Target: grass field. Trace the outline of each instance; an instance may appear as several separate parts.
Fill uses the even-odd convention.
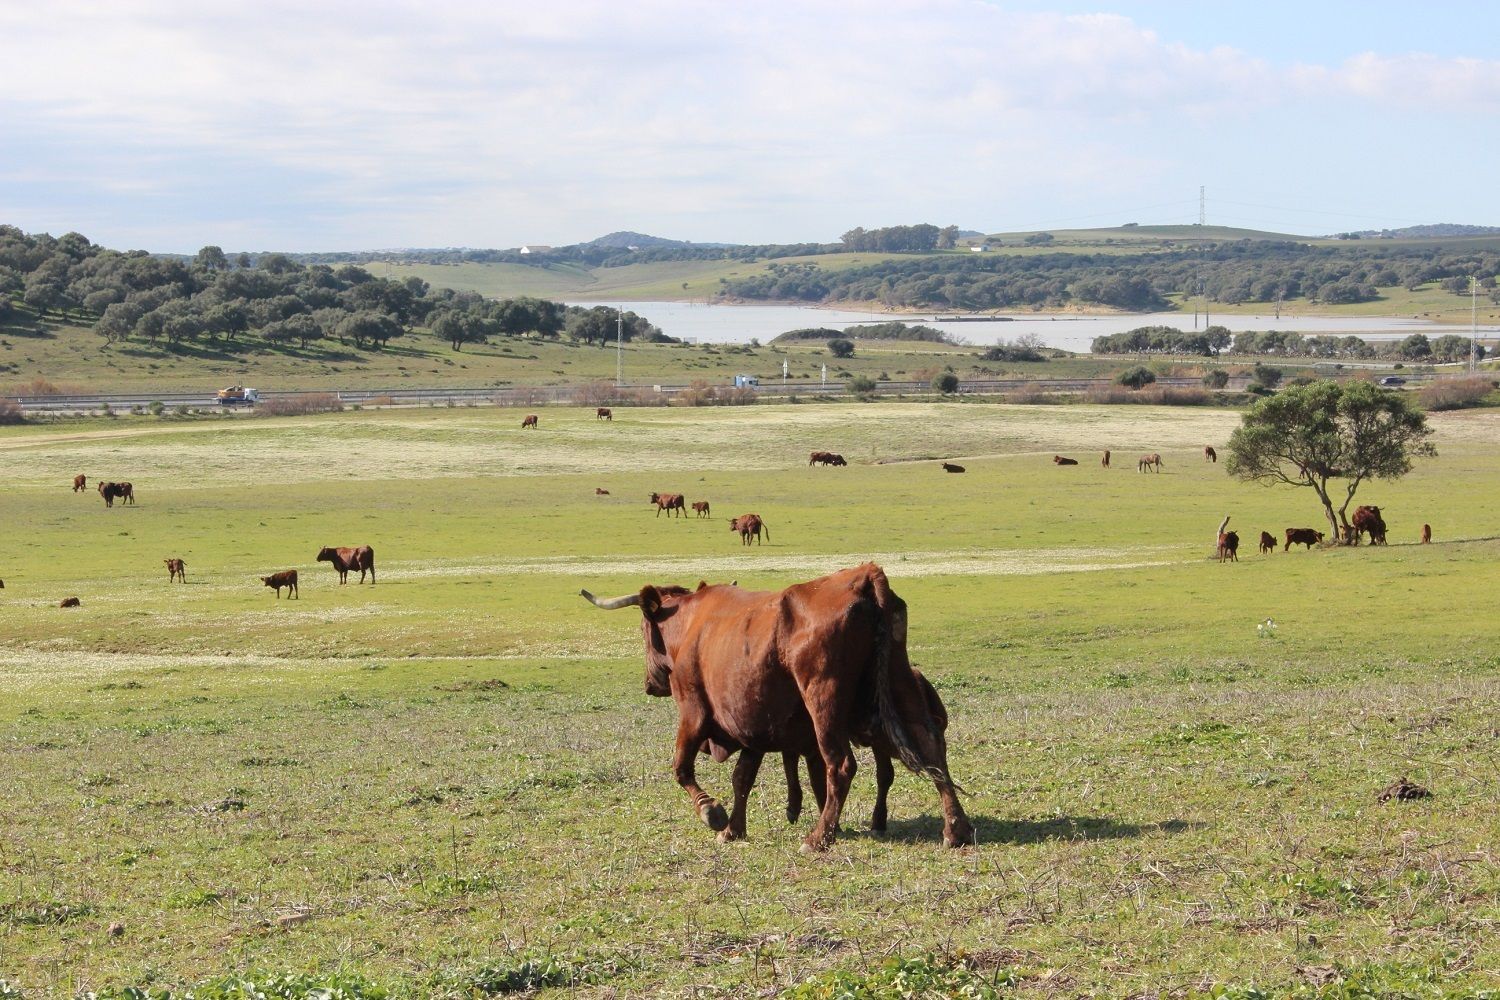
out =
[[[972,992],[988,982],[1005,995],[1159,995],[1473,996],[1500,977],[1500,813],[1495,809],[1500,668],[1489,607],[1500,580],[1500,413],[1435,414],[1439,455],[1398,483],[1367,484],[1359,498],[1385,507],[1390,547],[1255,554],[1258,530],[1319,524],[1306,494],[1237,484],[1200,455],[1203,444],[1223,445],[1239,414],[1222,410],[885,404],[629,410],[605,426],[583,409],[546,409],[540,431],[521,433],[507,409],[411,410],[182,425],[142,418],[0,429],[0,579],[0,976],[32,998],[135,985],[169,989],[232,973],[344,984],[343,996],[456,997],[545,988],[585,996],[769,996],[802,983],[804,996],[836,996],[833,982],[880,981],[886,956],[919,960]],[[874,772],[865,756],[838,844],[822,858],[797,853],[809,821],[785,823],[780,768],[763,768],[746,843],[719,846],[669,776],[673,706],[642,694],[642,643],[634,612],[601,613],[576,596],[703,578],[771,589],[871,558],[911,606],[911,657],[939,687],[951,715],[952,764],[979,832],[977,848],[942,850],[936,796],[909,774],[897,775],[889,835],[867,831]],[[319,546],[373,544],[380,583],[340,587]],[[713,502],[714,519],[656,520],[644,496],[664,488]],[[73,473],[133,480],[140,503],[106,510],[97,494],[68,492]],[[724,519],[754,509],[769,523],[771,544],[744,550]],[[1226,512],[1244,539],[1239,565],[1209,559],[1213,529]],[[1403,774],[1434,792],[1425,801],[1376,803],[1375,793]],[[277,601],[256,576],[297,567],[302,597]],[[728,767],[703,762],[698,774],[712,793],[728,793]],[[811,449],[842,451],[849,469],[807,468]],[[1138,475],[1134,455],[1161,451],[1165,473]],[[167,583],[165,556],[187,560],[187,584]],[[957,458],[969,473],[943,475],[933,457]],[[1437,544],[1411,545],[1426,520]]]

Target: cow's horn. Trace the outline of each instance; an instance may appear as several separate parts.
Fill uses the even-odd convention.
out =
[[[599,599],[585,589],[579,593],[597,607],[607,610],[614,610],[626,607],[640,605],[642,596],[636,593],[610,599]]]

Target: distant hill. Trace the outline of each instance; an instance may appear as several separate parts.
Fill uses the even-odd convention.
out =
[[[659,237],[631,231],[616,231],[577,246],[613,249],[624,249],[637,248],[642,249],[698,247],[703,248],[724,248],[738,245],[725,243],[696,243]]]
[[[1424,224],[1395,229],[1365,230],[1337,234],[1331,238],[1433,238],[1487,236],[1500,235],[1500,227],[1459,224]]]

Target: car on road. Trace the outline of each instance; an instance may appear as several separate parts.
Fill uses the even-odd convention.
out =
[[[1402,377],[1393,375],[1380,378],[1379,383],[1380,386],[1395,387],[1405,385],[1407,380]]]

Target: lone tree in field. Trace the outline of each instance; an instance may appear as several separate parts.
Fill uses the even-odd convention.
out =
[[[1292,387],[1254,403],[1230,438],[1226,472],[1243,480],[1311,488],[1319,498],[1334,539],[1342,538],[1341,525],[1348,526],[1346,512],[1360,485],[1367,479],[1396,479],[1410,471],[1414,458],[1435,456],[1435,448],[1426,440],[1432,433],[1424,415],[1410,405],[1402,394],[1380,389],[1369,383],[1320,381],[1308,385]],[[1330,485],[1343,485],[1342,504],[1335,510]]]

